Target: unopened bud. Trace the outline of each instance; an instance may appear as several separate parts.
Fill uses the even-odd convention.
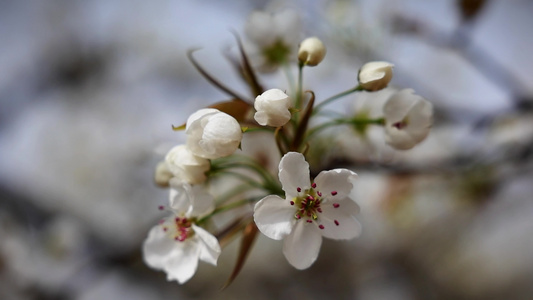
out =
[[[298,58],[301,63],[308,66],[315,66],[319,64],[324,58],[326,53],[326,48],[322,41],[316,37],[311,37],[306,39],[300,44],[298,52]]]
[[[157,185],[161,187],[167,187],[169,186],[169,182],[170,180],[173,176],[172,172],[169,169],[165,161],[162,161],[158,163],[156,167],[154,176],[154,180]]]
[[[360,69],[358,77],[359,83],[362,88],[367,91],[377,91],[387,87],[392,78],[392,70],[394,65],[390,63],[382,61],[378,61],[376,62],[371,62],[367,63]]]

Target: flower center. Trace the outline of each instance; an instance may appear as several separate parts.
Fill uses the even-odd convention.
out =
[[[409,123],[409,121],[407,117],[402,120],[402,121],[394,123],[394,124],[391,125],[399,130],[401,130],[404,129]]]
[[[310,189],[303,189],[299,187],[297,189],[298,194],[290,202],[290,204],[296,207],[296,212],[294,218],[298,220],[304,220],[308,223],[317,223],[320,229],[324,229],[326,227],[322,223],[319,216],[323,212],[321,207],[324,203],[324,199],[321,192],[317,188],[316,183],[313,183]],[[339,203],[333,203],[332,207],[336,208],[340,207]],[[335,196],[338,194],[337,191],[331,191],[331,196]],[[340,224],[338,220],[334,220],[334,225],[339,226]]]
[[[266,59],[269,64],[280,64],[284,62],[287,58],[290,52],[291,48],[282,41],[284,40],[278,39],[276,42],[271,45],[267,47],[262,49],[262,53],[263,55]]]
[[[175,218],[170,218],[166,220],[162,220],[161,223],[162,229],[166,232],[168,236],[176,241],[181,242],[185,241],[188,238],[194,235],[194,231],[192,228],[192,224],[194,223],[194,219],[190,219],[183,217],[173,217]]]

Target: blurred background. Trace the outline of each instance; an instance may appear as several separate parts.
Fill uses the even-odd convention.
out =
[[[277,1],[126,1],[116,0],[72,1],[4,0],[0,1],[0,253],[0,299],[466,299],[533,299],[533,94],[533,34],[533,2],[529,0],[406,0]],[[224,249],[217,268],[202,263],[194,278],[184,285],[166,281],[165,274],[145,267],[140,249],[148,231],[161,216],[156,207],[168,201],[168,192],[153,185],[153,169],[170,147],[184,141],[184,133],[171,131],[171,124],[179,125],[196,109],[229,98],[202,78],[186,58],[187,49],[202,48],[196,55],[199,62],[233,89],[247,93],[223,52],[236,47],[232,29],[242,34],[249,13],[267,6],[271,9],[289,6],[301,15],[305,36],[319,36],[329,49],[322,64],[306,73],[305,86],[323,98],[354,86],[361,64],[371,60],[386,60],[395,64],[394,88],[411,88],[435,105],[435,123],[428,139],[410,151],[400,152],[379,144],[370,152],[348,141],[335,146],[333,154],[320,163],[327,165],[348,164],[360,175],[355,198],[361,207],[362,237],[348,242],[325,240],[318,261],[305,272],[293,269],[281,254],[281,243],[260,236],[240,276],[225,291],[219,291],[231,272],[238,249],[238,241]],[[361,94],[338,101],[337,108],[345,111],[356,110],[354,103],[369,95]],[[281,72],[265,75],[270,87],[284,88],[285,79]]]

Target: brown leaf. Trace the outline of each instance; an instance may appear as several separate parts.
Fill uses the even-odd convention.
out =
[[[219,110],[232,116],[239,122],[244,122],[252,106],[248,103],[239,99],[234,99],[229,101],[219,102],[209,106],[209,108],[214,108]]]
[[[222,288],[222,290],[226,288],[230,285],[240,272],[244,264],[256,238],[259,231],[254,221],[250,221],[244,229],[237,261],[234,267],[233,271],[227,281]]]

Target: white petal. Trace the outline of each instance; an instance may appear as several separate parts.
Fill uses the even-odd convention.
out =
[[[391,96],[385,104],[383,108],[384,114],[387,124],[392,124],[403,121],[407,114],[415,103],[416,97],[420,97],[415,95],[414,94],[414,90],[410,89],[404,89],[398,92],[397,92]]]
[[[187,120],[186,126],[186,130],[188,130],[191,128],[191,124],[196,121],[203,118],[208,115],[218,113],[216,112],[220,112],[219,110],[212,108],[203,108],[205,109],[201,109],[192,114],[191,114]]]
[[[299,221],[296,224],[292,232],[284,241],[283,248],[283,252],[288,262],[296,268],[301,270],[310,267],[316,259],[318,255],[322,241],[322,237],[316,224]]]
[[[191,187],[190,194],[190,199],[191,207],[186,217],[199,217],[204,216],[210,213],[214,210],[214,198],[207,190],[204,186],[200,185],[196,185]]]
[[[281,240],[291,232],[293,225],[296,220],[294,216],[296,211],[294,207],[290,205],[289,201],[283,199],[274,195],[269,195],[259,201],[254,208],[254,220],[259,230],[268,237],[277,240]]]
[[[174,249],[176,245],[174,240],[171,239],[163,230],[162,226],[154,226],[150,231],[146,240],[144,241],[142,251],[143,249],[143,257],[146,264],[153,268],[162,270],[170,254]]]
[[[347,169],[335,169],[333,170],[320,172],[314,181],[318,187],[316,189],[322,193],[325,198],[332,199],[341,199],[345,197],[350,193],[353,188],[353,183],[351,182],[357,178],[357,174]],[[335,195],[331,194],[334,193]]]
[[[167,280],[177,280],[181,284],[187,281],[193,276],[196,271],[198,264],[198,260],[200,253],[200,249],[197,244],[192,240],[187,240],[183,242],[177,242],[178,246],[176,250],[172,252],[168,260],[166,261],[164,269],[167,274]]]
[[[176,213],[180,214],[184,214],[190,210],[191,203],[190,192],[191,188],[190,184],[183,182],[173,177],[170,181],[170,206]]]
[[[360,235],[361,231],[361,224],[356,220],[355,215],[359,211],[359,207],[355,202],[348,198],[346,198],[341,201],[333,202],[329,202],[322,206],[322,212],[319,217],[320,223],[324,228],[321,232],[324,237],[338,240],[341,239],[351,239]],[[337,206],[335,209],[334,204]]]
[[[309,164],[305,160],[304,156],[300,153],[294,152],[289,152],[283,156],[280,162],[279,169],[279,177],[282,187],[286,194],[287,199],[291,199],[297,195],[297,188],[301,188],[303,190],[310,188],[310,181]]]
[[[212,235],[204,229],[193,224],[192,227],[199,241],[200,249],[200,258],[201,260],[216,266],[218,258],[221,252],[221,249],[217,239]]]

